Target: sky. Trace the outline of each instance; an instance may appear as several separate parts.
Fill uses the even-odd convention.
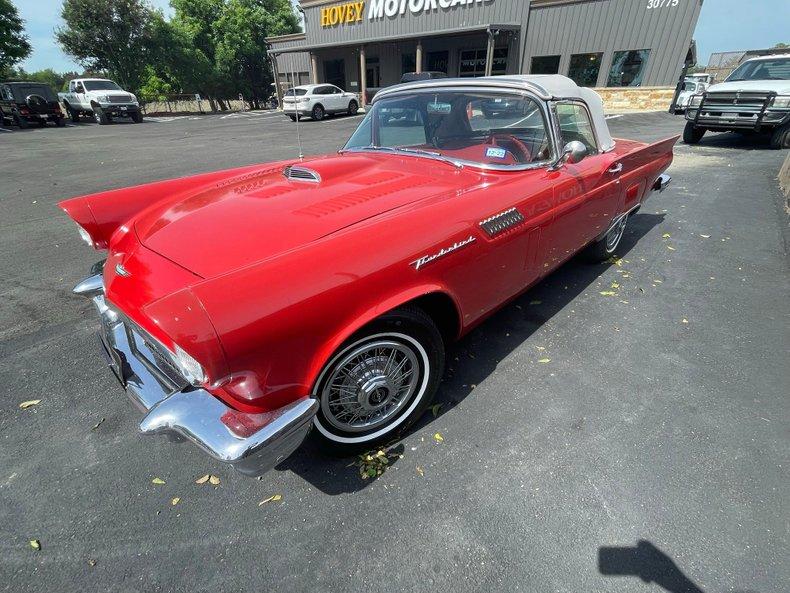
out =
[[[790,44],[790,0],[705,0],[694,36],[697,42],[699,64],[706,64],[712,52],[767,48],[781,42]],[[61,24],[59,16],[62,0],[13,0],[26,24],[26,31],[33,47],[33,53],[22,65],[28,72],[50,67],[57,71],[81,71],[80,67],[61,52],[54,39],[53,30]],[[172,14],[168,0],[148,0],[154,7],[162,9],[166,15]]]

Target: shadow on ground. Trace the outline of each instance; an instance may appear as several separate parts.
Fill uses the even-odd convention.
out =
[[[462,401],[497,368],[498,363],[516,349],[547,321],[563,309],[597,280],[611,264],[589,264],[577,258],[568,262],[527,292],[517,298],[457,343],[448,348],[445,376],[435,399],[435,404],[440,404],[435,413],[430,409],[411,427],[410,431],[418,430],[428,425]],[[277,467],[278,470],[289,470],[299,475],[320,491],[332,495],[359,491],[374,482],[376,478],[360,480],[358,458],[332,458],[323,453],[314,439],[309,439],[299,450]],[[632,218],[617,250],[618,256],[625,257],[639,240],[664,219],[664,214],[638,213]],[[541,305],[529,306],[530,302],[540,298]]]
[[[615,577],[620,576],[638,577],[646,584],[655,583],[661,587],[669,593],[705,593],[698,585],[688,578],[670,557],[650,542],[645,540],[640,540],[636,546],[601,546],[598,551],[598,570],[602,575]],[[734,593],[755,593],[750,591],[740,591]]]

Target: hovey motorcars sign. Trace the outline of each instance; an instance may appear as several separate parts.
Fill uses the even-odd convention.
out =
[[[491,3],[495,0],[369,0],[367,15],[368,20],[374,20],[386,17],[403,16],[408,12],[415,15],[441,10],[447,11],[461,7],[473,6]],[[366,1],[358,1],[344,3],[322,8],[321,13],[321,27],[327,27],[362,22]]]

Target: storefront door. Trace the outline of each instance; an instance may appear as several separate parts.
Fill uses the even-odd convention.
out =
[[[324,60],[324,82],[334,85],[346,91],[345,63],[344,59],[336,59],[334,60]]]

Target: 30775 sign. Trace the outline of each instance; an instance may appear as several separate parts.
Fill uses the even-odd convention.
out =
[[[679,0],[647,0],[647,10],[668,7],[675,7],[679,5]]]

